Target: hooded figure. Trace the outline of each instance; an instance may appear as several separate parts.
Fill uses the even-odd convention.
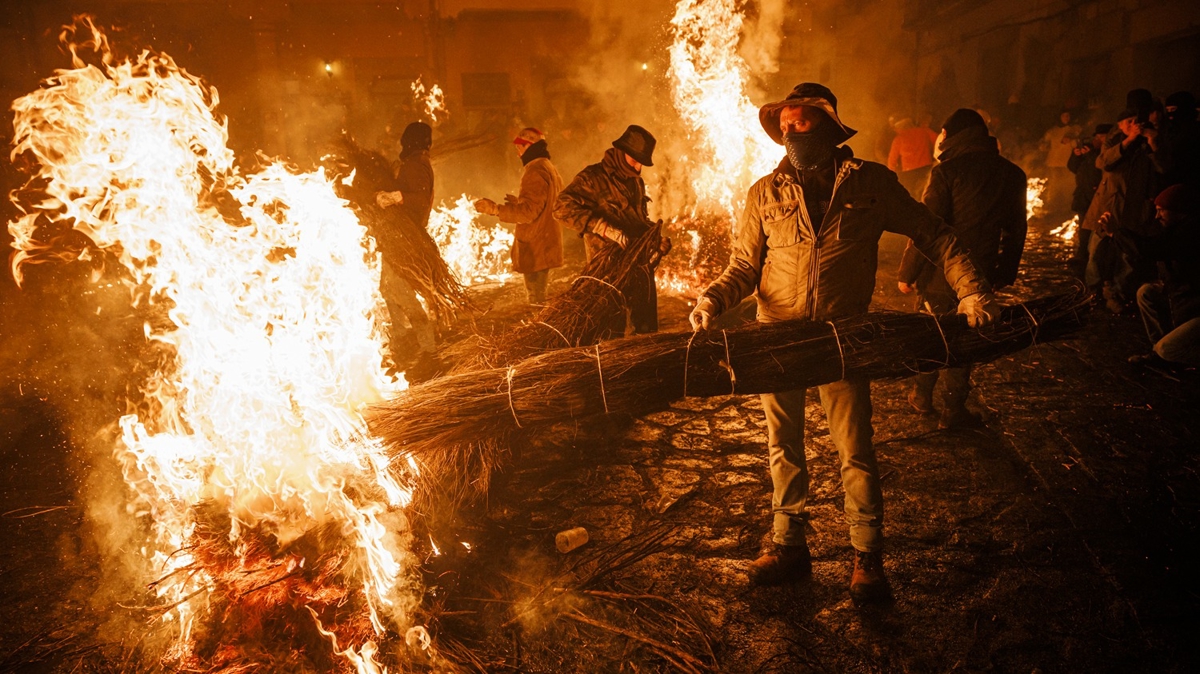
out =
[[[650,229],[647,207],[649,200],[641,174],[642,167],[651,166],[656,139],[642,126],[630,125],[605,153],[601,162],[584,167],[559,195],[554,215],[564,225],[576,231],[584,240],[589,261],[602,249],[623,248],[644,234]],[[652,272],[630,292],[630,324],[625,330],[640,334],[657,331],[657,295]]]
[[[433,205],[434,175],[430,160],[429,152],[432,142],[432,128],[423,122],[413,122],[406,127],[401,138],[402,149],[399,157],[400,161],[396,171],[397,186],[403,197],[401,208],[412,219],[423,227],[427,226]]]
[[[959,109],[946,120],[938,140],[938,164],[932,170],[923,198],[925,205],[951,228],[977,270],[983,274],[994,289],[1006,287],[1015,281],[1027,233],[1026,208],[1026,173],[1000,154],[997,140],[991,136],[982,117],[975,110]],[[958,301],[942,270],[922,254],[911,240],[903,254],[898,276],[899,289],[906,294],[918,291],[916,311],[928,305],[936,313],[947,313],[956,310]],[[944,384],[941,428],[980,424],[982,419],[965,407],[970,387],[970,367],[942,369]],[[933,391],[940,372],[917,374],[909,397],[910,404],[922,413],[933,413]]]
[[[756,295],[760,323],[802,318],[823,322],[867,312],[875,285],[879,240],[885,230],[908,235],[925,255],[937,262],[962,301],[960,309],[974,326],[988,321],[994,302],[985,279],[979,274],[946,225],[912,197],[885,166],[855,158],[850,149],[840,145],[855,134],[839,117],[836,97],[821,84],[802,83],[784,99],[761,107],[759,118],[765,132],[784,147],[786,155],[772,173],[759,179],[749,190],[727,268],[700,296],[690,318],[694,330],[708,329],[713,320],[752,294]],[[834,445],[838,451],[845,494],[845,512],[854,554],[850,593],[857,602],[879,600],[889,593],[882,563],[883,502],[872,436],[870,390],[867,379],[851,377],[818,388]],[[771,585],[807,579],[812,570],[806,541],[808,484],[804,443],[805,389],[761,395],[767,423],[769,466],[773,487],[773,545],[752,563],[751,578],[757,584]]]
[[[563,186],[561,178],[551,161],[545,136],[538,129],[530,127],[520,131],[512,143],[523,165],[518,196],[506,195],[504,205],[497,204],[489,199],[482,199],[474,203],[480,212],[498,216],[502,222],[515,224],[514,241],[511,253],[513,269],[524,276],[528,300],[532,305],[544,303],[550,269],[561,267],[563,262],[561,225],[554,216],[554,208]]]
[[[428,152],[432,142],[432,128],[422,122],[413,122],[406,127],[401,138],[402,149],[399,162],[395,167],[395,190],[376,193],[376,203],[381,208],[397,208],[402,216],[426,228],[432,210],[434,178]],[[416,339],[417,361],[405,373],[410,382],[419,382],[432,376],[441,367],[437,361],[434,326],[412,286],[392,266],[387,254],[382,257],[381,290],[387,304],[390,316],[393,350],[405,341],[410,329]],[[410,325],[409,330],[404,327],[405,321]],[[397,363],[404,359],[398,354]]]

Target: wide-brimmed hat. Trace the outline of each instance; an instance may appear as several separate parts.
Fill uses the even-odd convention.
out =
[[[775,142],[782,145],[783,141],[780,125],[780,116],[783,109],[788,107],[807,106],[820,109],[841,129],[843,137],[837,141],[840,145],[858,132],[854,129],[850,128],[841,121],[837,112],[837,99],[828,88],[821,84],[805,82],[796,86],[785,99],[764,105],[759,110],[760,122],[767,133]]]
[[[638,125],[629,125],[620,138],[612,142],[613,147],[624,152],[644,166],[653,166],[652,157],[656,144],[656,140],[650,132]]]

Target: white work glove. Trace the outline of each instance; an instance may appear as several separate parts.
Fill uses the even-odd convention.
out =
[[[496,203],[489,199],[484,198],[475,201],[473,205],[476,210],[480,213],[494,216],[498,214],[498,207]]]
[[[715,304],[707,297],[699,298],[695,307],[689,315],[689,321],[694,331],[704,330],[708,330],[711,321],[715,319],[718,313]]]
[[[403,203],[403,194],[399,191],[379,191],[375,196],[377,205],[381,208],[385,208]]]
[[[999,315],[1002,306],[994,294],[990,292],[982,292],[973,294],[961,299],[958,306],[958,313],[967,316],[968,324],[973,328],[978,328],[991,324]]]
[[[628,243],[628,239],[624,233],[615,227],[609,225],[602,220],[596,219],[590,224],[589,229],[590,232],[614,243],[622,249],[626,248]]]

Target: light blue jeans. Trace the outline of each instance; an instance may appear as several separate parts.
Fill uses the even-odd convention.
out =
[[[1153,345],[1153,352],[1166,361],[1194,366],[1200,365],[1200,318],[1193,318],[1176,327],[1173,323],[1166,291],[1161,283],[1149,283],[1141,286],[1137,293],[1137,302],[1148,337]]]
[[[872,442],[870,381],[849,379],[817,387],[826,414],[832,441],[838,452],[845,495],[844,509],[852,546],[857,550],[870,552],[882,549],[883,502],[875,453]],[[773,486],[772,502],[774,542],[784,545],[799,545],[805,542],[805,527],[808,520],[807,501],[809,484],[804,446],[805,389],[763,395],[761,399],[767,420],[769,465]]]

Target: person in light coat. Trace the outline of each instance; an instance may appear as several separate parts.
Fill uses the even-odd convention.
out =
[[[475,208],[482,213],[498,216],[502,222],[515,224],[515,237],[511,254],[513,270],[523,275],[529,304],[539,305],[545,302],[550,270],[563,266],[562,226],[553,213],[563,186],[562,179],[552,163],[544,133],[531,127],[520,131],[512,143],[523,164],[518,196],[506,195],[506,203],[500,205],[489,199],[481,199],[475,202]]]

